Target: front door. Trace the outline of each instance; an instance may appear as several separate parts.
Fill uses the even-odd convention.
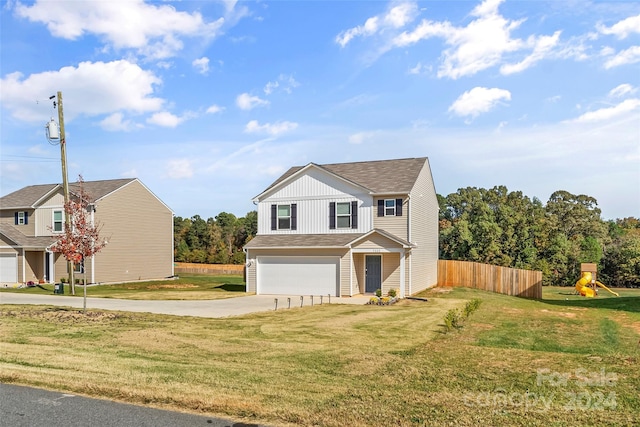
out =
[[[381,259],[381,255],[365,255],[365,293],[375,293],[377,289],[381,289],[382,282],[381,281],[381,268],[382,264]]]

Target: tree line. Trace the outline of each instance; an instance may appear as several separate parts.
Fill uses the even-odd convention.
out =
[[[516,268],[542,270],[544,285],[573,285],[580,278],[580,263],[596,263],[598,267],[598,280],[609,286],[622,287],[640,287],[640,220],[633,217],[608,221],[602,220],[596,199],[586,195],[575,195],[565,191],[555,191],[545,205],[537,198],[531,199],[518,191],[509,192],[505,186],[497,186],[491,189],[467,187],[445,197],[438,195],[440,210],[439,224],[440,234],[440,255],[441,259],[465,260]]]
[[[510,191],[504,186],[497,186],[490,189],[467,187],[446,196],[438,195],[439,209],[440,259],[472,261],[509,267],[542,271],[544,285],[573,285],[580,277],[580,263],[586,262],[598,264],[598,279],[610,287],[640,286],[640,220],[634,217],[612,220],[603,220],[595,198],[585,195],[575,195],[565,191],[555,191],[545,204],[535,197],[531,199],[519,191]],[[242,264],[246,261],[243,246],[257,234],[257,211],[252,211],[240,218],[230,213],[222,212],[215,217],[205,220],[198,215],[188,218],[174,217],[175,260],[179,262]]]

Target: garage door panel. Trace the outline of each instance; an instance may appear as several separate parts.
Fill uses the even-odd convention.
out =
[[[0,283],[17,283],[17,257],[12,254],[0,254]]]
[[[264,294],[291,295],[336,295],[339,269],[339,257],[294,257],[280,256],[278,257],[258,257],[257,263],[258,285],[258,293]]]

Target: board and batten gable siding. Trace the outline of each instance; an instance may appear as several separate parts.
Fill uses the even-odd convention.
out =
[[[412,251],[410,266],[412,277],[410,293],[414,294],[430,287],[437,285],[438,277],[438,259],[439,253],[438,244],[439,240],[438,219],[439,207],[431,172],[428,161],[422,169],[410,194],[410,240],[417,246]]]
[[[378,201],[388,199],[397,199],[401,197],[396,195],[391,195],[389,196],[376,196],[373,201],[373,227],[376,229],[382,229],[395,236],[408,241],[408,197],[402,197],[402,214],[401,216],[378,216]]]
[[[361,189],[318,170],[311,169],[283,187],[261,199],[258,205],[258,234],[313,234],[346,233],[363,233],[372,230],[372,197],[365,193]],[[358,208],[357,228],[342,228],[330,229],[329,219],[330,207],[330,202],[351,202],[356,200]],[[271,205],[296,203],[297,211],[297,225],[296,230],[271,230]]]
[[[247,256],[247,262],[251,264],[247,269],[247,281],[246,292],[255,293],[257,288],[257,264],[256,259],[260,256],[331,256],[340,257],[339,274],[339,286],[340,296],[350,296],[350,258],[348,248],[322,249],[317,249],[309,248],[307,249],[249,249]]]
[[[53,232],[53,211],[62,211],[62,220],[64,223],[64,197],[61,191],[55,193],[41,204],[35,211],[35,219],[34,223],[36,223],[35,236],[49,236],[57,234]]]
[[[134,180],[98,201],[96,205],[95,220],[101,227],[100,236],[107,239],[108,243],[95,257],[95,281],[99,283],[118,282],[165,278],[173,275],[173,213],[138,180]]]

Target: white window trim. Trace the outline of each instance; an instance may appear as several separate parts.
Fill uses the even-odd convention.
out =
[[[276,218],[277,230],[291,230],[291,204],[278,204],[276,208]],[[288,206],[289,208],[289,215],[287,216],[280,216],[280,207],[283,206]],[[280,220],[283,219],[288,219],[289,223],[289,226],[285,228],[280,226]]]
[[[396,216],[396,200],[394,199],[384,199],[384,216]],[[393,206],[388,208],[387,203],[389,201],[393,203]],[[387,213],[387,209],[393,209],[393,213]]]
[[[16,225],[25,225],[25,212],[23,211],[19,211],[18,214],[18,224]]]
[[[52,212],[52,232],[57,234],[65,232],[64,231],[64,211],[55,209]],[[60,222],[61,226],[60,225],[61,230],[55,230],[56,221],[55,219],[55,215],[56,211],[61,213],[61,218]]]
[[[351,223],[351,202],[336,202],[336,228],[339,229],[350,229],[352,224]],[[342,214],[338,213],[338,206],[341,205],[346,205],[344,204],[348,205],[349,210],[348,214]],[[341,218],[342,217],[348,217],[348,226],[340,226],[339,223],[339,218]]]

